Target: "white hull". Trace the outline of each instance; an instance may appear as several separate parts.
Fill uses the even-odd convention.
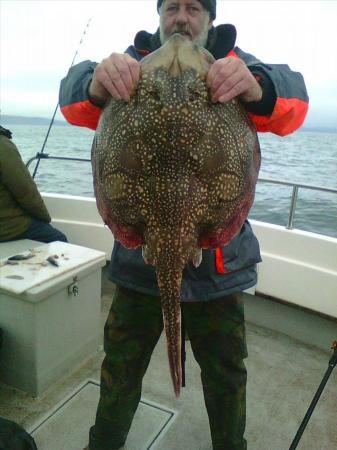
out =
[[[256,287],[256,292],[333,317],[337,319],[337,239],[317,234],[294,229],[290,230],[283,227],[251,220],[251,223],[260,243],[263,262],[258,265],[258,283]],[[105,252],[109,260],[113,243],[113,238],[109,229],[105,227],[97,211],[95,198],[79,197],[45,193],[43,196],[53,220],[53,224],[66,234],[70,242]]]

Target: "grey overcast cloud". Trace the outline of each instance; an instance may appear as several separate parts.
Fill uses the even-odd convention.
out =
[[[76,62],[88,59],[98,62],[113,52],[123,52],[133,41],[134,36],[141,28],[154,33],[159,23],[155,0],[66,1],[62,0],[54,1],[0,0],[0,89],[1,113],[13,115],[51,117],[58,100],[59,82],[66,74],[77,49]],[[336,46],[337,0],[283,0],[279,1],[273,0],[256,1],[252,0],[217,0],[217,17],[214,24],[233,23],[237,29],[237,45],[267,63],[286,63],[293,69],[302,73],[306,82],[310,99],[310,110],[305,126],[337,127],[337,60]],[[85,28],[90,18],[90,25]]]

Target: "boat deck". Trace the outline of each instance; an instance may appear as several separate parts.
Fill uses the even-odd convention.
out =
[[[332,353],[329,349],[332,340],[337,338],[337,322],[317,315],[266,299],[246,294],[247,341],[249,354],[246,364],[248,369],[247,418],[246,436],[249,450],[288,450],[291,443],[328,366]],[[161,450],[211,450],[212,446],[201,386],[199,368],[193,357],[189,342],[186,343],[187,358],[186,367],[186,385],[178,401],[174,396],[169,373],[165,341],[163,336],[157,345],[143,383],[142,401],[138,409],[125,449],[130,450],[156,449]],[[80,450],[87,444],[89,427],[93,424],[99,393],[100,366],[104,355],[101,350],[66,377],[61,379],[38,398],[33,398],[29,395],[0,383],[0,416],[16,421],[33,434],[39,450]],[[298,447],[299,450],[337,450],[337,369],[331,376]],[[102,329],[110,306],[114,287],[106,278],[106,270],[103,270],[101,323]]]

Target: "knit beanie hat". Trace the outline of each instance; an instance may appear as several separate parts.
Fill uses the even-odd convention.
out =
[[[212,20],[214,20],[216,16],[216,0],[199,0],[199,1],[208,12],[209,12],[211,21]],[[157,8],[158,12],[161,6],[163,2],[163,0],[157,0]]]

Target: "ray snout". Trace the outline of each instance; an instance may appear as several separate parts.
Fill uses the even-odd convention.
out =
[[[206,50],[190,41],[189,39],[178,33],[177,33],[169,38],[164,45],[142,60],[142,69],[143,73],[155,70],[161,68],[167,71],[173,77],[181,75],[185,70],[194,69],[201,77],[206,76],[211,64],[213,64],[214,60],[213,56]]]

